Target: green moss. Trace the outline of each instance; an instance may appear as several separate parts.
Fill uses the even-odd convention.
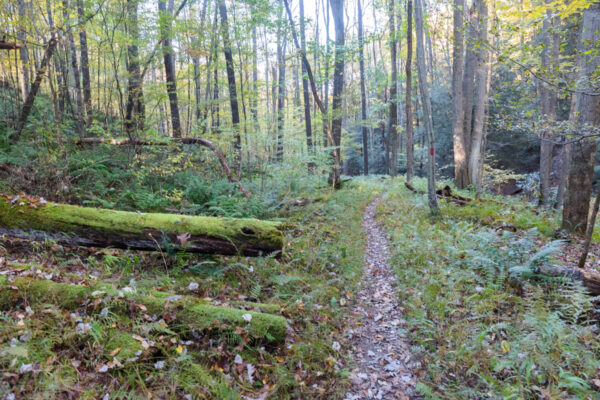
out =
[[[160,242],[163,231],[177,247],[176,235],[188,234],[192,237],[189,242],[192,246],[194,237],[223,239],[230,242],[240,249],[248,242],[266,248],[280,248],[284,245],[281,229],[281,223],[247,218],[225,218],[157,213],[141,213],[111,210],[52,203],[47,203],[44,207],[30,208],[26,200],[24,205],[12,205],[3,198],[0,198],[0,223],[8,228],[31,229],[52,232],[110,235],[117,235],[147,241],[150,234]]]
[[[128,299],[144,305],[150,314],[160,314],[170,307],[178,308],[177,319],[185,324],[200,330],[212,328],[216,322],[217,325],[226,324],[232,328],[236,326],[246,328],[251,336],[255,338],[264,338],[275,341],[283,341],[286,335],[287,323],[284,317],[275,315],[237,309],[228,307],[205,304],[190,296],[181,296],[169,293],[154,291],[147,295],[138,293],[130,293],[104,286],[96,287],[58,283],[48,280],[42,280],[27,278],[16,278],[12,285],[16,286],[19,290],[9,290],[10,300],[25,297],[32,300],[55,303],[67,309],[74,309],[80,306],[85,299],[90,298],[95,291],[100,291],[112,297],[111,308],[118,313],[129,313],[129,303],[121,300]],[[250,322],[243,318],[250,314]]]
[[[115,356],[120,360],[125,360],[136,357],[140,351],[143,351],[143,347],[139,341],[134,339],[131,334],[117,330],[109,330],[108,337],[104,350],[104,356],[110,359],[114,356],[109,355],[118,348],[121,348]]]

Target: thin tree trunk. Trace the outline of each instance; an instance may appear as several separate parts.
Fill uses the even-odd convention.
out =
[[[397,153],[398,139],[397,126],[398,122],[397,109],[397,49],[395,23],[395,4],[394,0],[389,0],[388,9],[389,16],[390,46],[390,61],[391,65],[390,88],[389,108],[388,131],[387,139],[388,147],[388,151],[390,154],[390,159],[387,172],[392,176],[397,176]]]
[[[172,135],[177,138],[182,136],[177,90],[176,76],[174,54],[172,46],[172,34],[173,0],[168,0],[168,8],[165,0],[159,0],[158,4],[160,25],[160,34],[163,51],[163,60],[165,69],[166,85],[171,115]]]
[[[358,28],[359,56],[360,79],[361,101],[361,122],[362,140],[363,162],[363,175],[369,175],[369,159],[368,144],[367,117],[367,105],[366,94],[365,77],[364,54],[363,23],[363,15],[362,11],[361,0],[357,0]]]
[[[91,82],[89,64],[89,54],[87,42],[87,34],[85,26],[85,15],[84,11],[83,0],[77,0],[77,6],[79,29],[80,55],[81,60],[80,64],[82,78],[83,98],[86,120],[86,126],[90,127],[92,120]]]
[[[597,144],[595,140],[584,140],[573,144],[571,165],[568,179],[566,196],[563,211],[562,227],[569,231],[581,233],[586,232],[588,215],[593,179],[594,164]],[[592,77],[600,66],[600,59],[596,53],[596,45],[600,40],[600,2],[596,2],[584,11],[579,45],[578,76],[580,82],[585,82]],[[576,94],[577,98],[573,117],[576,124],[588,124],[597,125],[600,121],[600,96],[593,96],[582,92]]]
[[[145,117],[141,76],[139,61],[139,50],[138,43],[139,39],[138,16],[138,4],[139,0],[127,0],[127,12],[128,16],[127,23],[127,28],[130,42],[127,47],[127,59],[128,79],[125,127],[127,134],[131,137],[134,131],[143,128]]]
[[[21,95],[24,100],[27,96],[29,91],[30,84],[29,67],[29,59],[27,46],[23,45],[19,50],[21,65],[22,76],[21,83]],[[25,10],[26,12],[26,7],[25,0],[18,0],[17,4],[18,8],[19,19],[22,26],[26,26],[27,23],[25,19],[26,17]],[[17,38],[20,43],[24,43],[26,38],[26,31],[23,27],[18,29]]]
[[[425,128],[427,136],[429,149],[428,156],[428,167],[427,171],[429,207],[432,213],[437,213],[438,209],[438,204],[436,195],[435,178],[435,138],[433,128],[431,105],[427,80],[427,71],[425,61],[425,55],[422,0],[415,0],[415,19],[417,43],[417,62],[419,83]]]
[[[465,42],[466,53],[464,61],[463,78],[463,87],[462,91],[463,99],[463,104],[462,111],[464,115],[463,132],[465,147],[467,170],[467,179],[464,186],[470,185],[470,174],[468,171],[468,165],[470,156],[472,131],[474,98],[474,89],[475,69],[477,61],[476,56],[477,41],[475,28],[477,15],[476,12],[477,0],[475,0],[468,12],[466,24],[466,35]]]
[[[286,86],[285,82],[286,68],[285,62],[286,44],[284,30],[281,26],[278,29],[277,57],[278,69],[278,75],[277,110],[276,109],[277,116],[277,123],[276,127],[277,135],[277,140],[275,157],[276,161],[281,162],[283,159],[283,140],[284,118],[284,112],[286,92]],[[281,14],[280,16],[280,22],[281,20]]]
[[[330,0],[332,14],[334,19],[335,39],[334,72],[334,76],[332,100],[332,109],[333,115],[331,128],[334,150],[332,157],[334,160],[334,166],[332,175],[330,178],[330,184],[335,188],[339,188],[341,184],[340,156],[341,152],[341,143],[342,115],[343,111],[342,107],[344,84],[345,45],[343,12],[344,8],[344,0]]]
[[[463,73],[465,56],[464,43],[464,0],[454,0],[454,30],[453,53],[452,78],[453,129],[454,170],[455,184],[458,188],[462,188],[466,187],[469,181],[468,172],[467,145],[464,128],[465,116],[463,93]]]
[[[412,58],[413,48],[412,17],[413,9],[412,0],[407,0],[407,50],[406,73],[406,139],[406,180],[410,183],[414,174],[414,149],[413,126],[412,95]]]
[[[485,111],[487,106],[488,96],[487,83],[489,63],[487,56],[487,52],[484,46],[479,45],[477,51],[476,83],[475,106],[473,128],[471,142],[471,149],[469,159],[469,171],[471,183],[475,184],[478,194],[480,191],[482,182],[482,158],[485,152],[484,143],[485,119]],[[487,30],[488,10],[485,0],[477,0],[477,33],[477,43],[487,43]]]
[[[587,231],[582,253],[578,263],[578,268],[585,268],[585,265],[587,258],[592,237],[594,230],[596,218],[600,207],[600,194],[598,194],[595,200],[591,217]]]
[[[551,200],[551,181],[552,159],[554,144],[550,137],[552,135],[548,132],[542,132],[540,146],[540,161],[539,172],[540,186],[539,191],[538,206],[548,206]],[[553,41],[554,35],[550,36],[551,22],[551,13],[549,9],[543,21],[541,39],[543,46],[541,57],[542,72],[547,74],[550,73],[551,62],[550,57],[552,57],[552,63],[557,61],[554,57],[554,48]],[[539,80],[541,112],[543,118],[555,120],[556,116],[557,96],[555,92],[549,89],[549,85],[546,82]],[[553,54],[549,55],[549,47]]]
[[[309,85],[306,73],[306,67],[303,62],[301,67],[302,79],[303,96],[304,108],[304,115],[307,146],[307,151],[310,156],[314,153],[313,149],[312,128],[310,104]],[[304,0],[299,0],[300,14],[300,28],[301,50],[302,52],[306,53],[306,38],[305,29],[304,6]],[[312,161],[309,164],[309,169],[312,169]]]
[[[57,35],[54,31],[50,37],[45,49],[44,54],[39,67],[36,73],[36,77],[24,102],[17,124],[15,133],[11,138],[13,142],[17,142],[28,119],[28,117],[31,111],[42,81],[47,71],[48,64],[56,48],[58,41]]]
[[[80,137],[85,136],[85,113],[81,87],[80,71],[78,66],[77,55],[73,34],[69,23],[67,22],[68,26],[67,31],[67,37],[69,44],[71,60],[71,68],[74,81],[76,104],[76,113],[75,117],[76,121],[77,131]],[[63,6],[63,14],[65,21],[70,21],[70,17],[67,11],[71,8],[68,0],[63,0],[62,4]]]
[[[225,0],[219,0],[219,11],[221,19],[221,28],[223,40],[223,50],[226,62],[226,69],[228,84],[231,111],[234,134],[234,149],[235,155],[234,170],[239,171],[241,159],[241,137],[239,131],[239,125],[240,121],[238,101],[234,66],[231,46],[231,42],[229,36],[229,27],[227,17],[227,9],[225,4]]]

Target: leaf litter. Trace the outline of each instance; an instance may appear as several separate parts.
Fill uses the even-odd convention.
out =
[[[406,322],[402,315],[402,309],[399,305],[393,284],[395,280],[394,272],[388,262],[390,254],[388,247],[388,240],[375,219],[376,208],[383,197],[379,197],[366,207],[363,223],[363,228],[367,237],[367,247],[365,253],[365,268],[362,287],[351,309],[352,314],[355,318],[354,324],[345,333],[351,345],[352,356],[356,364],[350,377],[350,386],[344,400],[373,399],[413,399],[416,381],[415,370],[419,365],[410,352],[410,345],[405,333]]]

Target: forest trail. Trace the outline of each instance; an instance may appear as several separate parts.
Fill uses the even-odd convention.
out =
[[[366,207],[363,223],[363,228],[367,236],[367,247],[365,253],[365,269],[362,289],[356,296],[356,302],[352,309],[356,321],[354,327],[350,329],[346,333],[352,346],[352,354],[356,364],[350,379],[350,388],[344,400],[373,399],[411,399],[414,391],[415,378],[412,368],[414,364],[406,336],[402,331],[406,324],[397,300],[394,287],[395,275],[389,263],[388,239],[379,226],[375,218],[376,207],[384,196],[380,196]]]

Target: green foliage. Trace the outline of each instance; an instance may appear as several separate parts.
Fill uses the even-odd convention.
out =
[[[439,218],[429,219],[424,201],[398,184],[392,189],[389,199],[379,207],[379,217],[395,241],[393,260],[399,280],[399,295],[404,306],[412,340],[417,344],[427,372],[419,384],[419,391],[428,398],[460,399],[487,396],[494,398],[583,398],[596,396],[589,383],[596,374],[600,345],[591,328],[598,322],[591,319],[592,299],[586,295],[580,286],[562,279],[546,279],[535,273],[535,267],[552,256],[560,246],[558,241],[539,248],[539,233],[535,229],[518,234],[491,230],[480,226],[473,210],[451,205],[442,208]],[[486,221],[493,222],[496,216],[488,213]],[[496,213],[502,207],[496,205]]]

